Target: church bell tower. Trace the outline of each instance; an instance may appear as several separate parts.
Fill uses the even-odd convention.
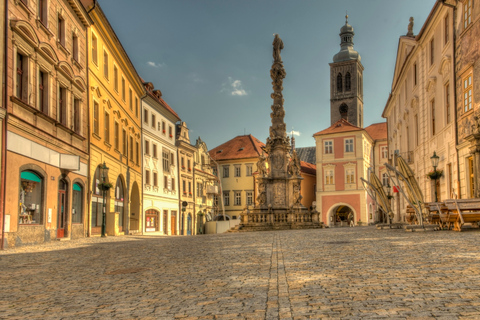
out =
[[[340,31],[341,45],[341,50],[333,57],[333,61],[330,65],[331,99],[331,125],[343,118],[354,125],[363,128],[364,119],[363,114],[363,68],[360,55],[353,47],[354,28],[348,24],[348,16],[347,14],[345,24]]]

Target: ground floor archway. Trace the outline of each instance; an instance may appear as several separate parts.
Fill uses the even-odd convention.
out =
[[[356,215],[355,211],[352,207],[347,204],[336,204],[329,210],[328,217],[328,225],[331,227],[348,227],[349,225],[349,218],[350,214],[353,214],[353,218],[355,222],[356,220]]]
[[[132,186],[131,194],[130,199],[131,200],[130,207],[130,230],[133,231],[139,231],[140,225],[140,194],[137,182],[135,181]]]

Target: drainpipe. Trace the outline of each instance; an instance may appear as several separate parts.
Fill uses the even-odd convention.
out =
[[[97,1],[95,0],[93,0],[93,4],[92,8],[91,8],[87,11],[87,15],[88,14],[96,8]]]
[[[4,250],[5,228],[5,202],[6,190],[5,186],[6,180],[6,158],[7,154],[6,150],[7,136],[7,131],[8,113],[6,113],[4,120],[3,118],[2,135],[2,149],[1,174],[0,195],[1,224],[1,237],[0,250]],[[3,60],[4,67],[2,77],[2,91],[3,107],[7,111],[7,92],[6,94],[7,87],[6,83],[7,81],[6,70],[8,59],[8,49],[7,45],[8,37],[8,0],[5,0],[5,4],[4,7],[5,11],[4,22],[4,62]]]
[[[92,186],[92,178],[90,174],[91,164],[91,146],[90,142],[91,132],[90,117],[90,113],[88,112],[87,130],[88,132],[87,142],[88,146],[88,157],[87,182],[88,184],[86,189],[89,190]],[[87,28],[86,33],[86,56],[87,66],[86,70],[87,74],[87,110],[90,110],[89,105],[90,107],[90,92],[89,77],[90,79],[89,72],[89,62],[88,64],[89,58],[89,28]],[[88,211],[87,218],[87,231],[86,236],[89,237],[91,236],[91,202],[93,189],[89,191],[91,192],[87,192],[87,204],[88,208],[87,213]]]

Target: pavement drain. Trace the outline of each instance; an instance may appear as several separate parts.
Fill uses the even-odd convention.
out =
[[[347,244],[352,242],[350,241],[334,241],[330,242],[325,242],[325,244]]]
[[[111,275],[128,274],[137,273],[148,270],[150,269],[146,268],[127,268],[125,269],[121,269],[110,271],[105,273],[105,275]]]

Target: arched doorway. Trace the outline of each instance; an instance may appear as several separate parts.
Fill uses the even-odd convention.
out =
[[[187,235],[192,235],[192,216],[190,212],[187,217]]]
[[[338,205],[332,209],[330,215],[330,226],[333,227],[345,227],[349,226],[348,216],[349,216],[351,212],[355,218],[355,214],[353,210],[347,205]]]
[[[139,190],[137,182],[134,182],[132,186],[131,196],[130,197],[131,201],[130,206],[130,230],[135,231],[139,231],[140,221],[140,197]]]
[[[67,235],[66,230],[68,223],[68,216],[67,212],[68,204],[68,186],[67,182],[62,178],[59,182],[58,190],[57,221],[57,238],[63,238]]]
[[[123,232],[125,223],[125,208],[124,201],[125,203],[124,190],[124,185],[121,177],[120,175],[117,179],[115,187],[115,193],[114,210],[119,213],[118,218],[118,232]]]
[[[19,206],[20,210],[19,215],[19,225],[34,224],[41,225],[44,223],[43,216],[44,194],[43,196],[44,188],[44,180],[42,176],[36,172],[27,170],[21,172],[20,177],[20,183]]]
[[[91,203],[92,207],[91,212],[91,234],[99,234],[101,233],[103,213],[103,193],[98,186],[103,182],[103,178],[101,175],[101,165],[99,165],[95,171],[92,183],[92,198]],[[106,191],[105,194],[105,213],[107,216],[110,208],[109,203],[109,198],[110,192]],[[105,179],[105,183],[108,183],[108,175]]]

